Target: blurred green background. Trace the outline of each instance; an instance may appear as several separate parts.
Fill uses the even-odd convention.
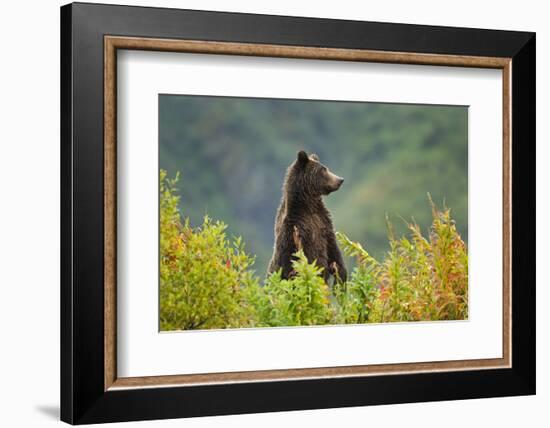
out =
[[[437,205],[447,204],[463,238],[467,242],[467,162],[468,114],[467,107],[345,102],[173,95],[159,95],[159,114],[160,168],[167,170],[170,178],[180,171],[179,189],[181,214],[190,218],[192,226],[199,225],[204,214],[228,224],[228,234],[242,236],[249,252],[256,255],[256,271],[262,276],[266,270],[273,248],[273,224],[281,196],[281,187],[286,169],[300,149],[319,154],[321,162],[346,179],[341,189],[325,198],[336,229],[362,244],[375,258],[381,259],[388,246],[385,218],[386,212],[399,235],[406,233],[405,220],[414,219],[426,234],[431,221],[431,212],[427,196],[428,191]]]

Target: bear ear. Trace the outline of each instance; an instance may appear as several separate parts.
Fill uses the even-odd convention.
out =
[[[307,153],[304,151],[299,151],[297,155],[297,160],[300,165],[305,165],[308,161],[309,159]]]
[[[315,161],[319,162],[319,158],[317,154],[311,154],[310,157],[310,159]]]

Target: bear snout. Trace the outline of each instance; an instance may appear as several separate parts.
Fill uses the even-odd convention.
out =
[[[336,190],[338,190],[344,182],[344,178],[336,176],[335,179],[335,186]]]

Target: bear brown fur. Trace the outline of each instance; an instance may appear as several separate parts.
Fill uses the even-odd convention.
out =
[[[284,181],[281,201],[277,213],[274,230],[275,240],[273,255],[268,268],[268,274],[281,269],[283,278],[287,279],[293,275],[293,270],[292,266],[293,254],[302,249],[309,262],[315,261],[317,265],[323,268],[323,275],[326,282],[332,274],[337,280],[346,281],[347,273],[340,250],[338,246],[330,214],[323,201],[322,197],[339,189],[344,180],[331,172],[327,167],[320,163],[319,158],[313,153],[310,157],[303,151],[299,151],[295,161],[288,167]]]

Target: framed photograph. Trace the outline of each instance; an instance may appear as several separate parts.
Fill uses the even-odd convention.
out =
[[[61,245],[61,420],[75,424],[535,394],[535,37],[534,33],[75,3],[61,7]]]

